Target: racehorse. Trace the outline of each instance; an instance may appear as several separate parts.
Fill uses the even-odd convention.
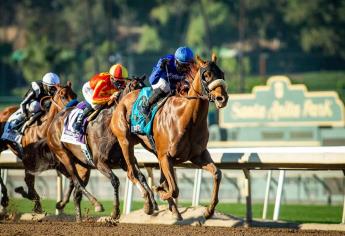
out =
[[[117,99],[116,104],[110,106],[102,110],[95,119],[90,122],[89,123],[86,129],[86,138],[92,157],[93,164],[88,163],[79,145],[67,143],[63,143],[60,141],[65,119],[70,113],[71,108],[59,113],[52,123],[49,129],[48,140],[48,144],[50,148],[56,155],[58,159],[65,167],[72,179],[75,187],[74,196],[74,200],[76,212],[76,220],[81,221],[80,203],[82,194],[83,192],[89,199],[90,193],[85,189],[86,183],[81,181],[76,174],[75,164],[79,164],[88,169],[89,171],[93,167],[97,169],[110,180],[114,190],[114,208],[111,215],[114,219],[118,218],[120,214],[119,203],[119,179],[111,170],[114,166],[119,165],[122,169],[126,170],[126,164],[122,161],[123,157],[119,146],[115,137],[113,136],[109,126],[113,111],[116,105],[121,99],[122,96],[136,89],[144,87],[145,85],[143,81],[145,77],[135,78],[129,82],[121,94]],[[148,201],[152,202],[153,193]],[[147,183],[145,188],[148,188]]]
[[[138,172],[135,167],[136,160],[134,154],[134,145],[140,143],[148,150],[156,154],[158,159],[162,175],[160,180],[161,186],[157,187],[156,190],[162,200],[168,200],[169,208],[178,219],[182,218],[173,199],[178,197],[179,191],[176,181],[173,166],[183,162],[190,161],[198,167],[208,171],[213,175],[213,189],[211,202],[204,215],[207,218],[211,217],[218,202],[218,196],[219,186],[221,179],[221,172],[215,165],[207,149],[207,144],[209,135],[208,131],[207,118],[209,106],[209,102],[215,102],[217,109],[223,108],[227,105],[228,97],[224,78],[224,74],[216,64],[217,57],[213,53],[211,61],[204,61],[197,55],[195,65],[191,68],[191,72],[188,77],[191,82],[191,86],[187,96],[173,96],[168,98],[165,103],[157,112],[154,118],[153,125],[153,136],[155,147],[153,147],[147,137],[143,135],[138,135],[131,133],[129,120],[131,115],[133,105],[138,96],[139,91],[135,91],[127,95],[121,100],[113,113],[111,122],[111,126],[113,133],[117,138],[122,150],[127,165],[128,175],[129,179],[134,179],[138,178]]]
[[[61,163],[56,162],[46,143],[46,136],[48,127],[57,112],[61,111],[68,103],[76,98],[76,94],[72,90],[70,81],[66,86],[57,86],[57,92],[54,97],[44,97],[41,102],[42,106],[45,101],[50,101],[52,104],[49,110],[36,121],[25,129],[22,140],[21,141],[22,151],[18,150],[18,147],[11,142],[4,140],[0,140],[0,152],[8,148],[9,148],[22,160],[25,170],[25,182],[28,187],[28,192],[24,191],[23,187],[16,188],[16,192],[21,193],[23,197],[34,201],[35,205],[33,211],[37,213],[41,213],[42,209],[39,196],[34,188],[35,174],[45,170],[54,168],[69,177]],[[17,106],[12,106],[7,108],[2,112],[0,114],[0,133],[2,133],[7,120],[18,108]],[[67,191],[72,192],[73,186],[70,183],[70,190]],[[3,199],[6,198],[7,194],[3,194]],[[100,204],[96,201],[95,206]],[[100,205],[98,208],[98,209],[102,209]],[[2,189],[6,189],[4,185]],[[7,198],[7,204],[8,202],[8,196]]]
[[[0,113],[0,130],[1,132],[1,127],[5,124],[7,120],[19,107],[17,106],[11,106],[6,108],[1,112]],[[7,192],[7,189],[0,175],[0,181],[2,196],[0,205],[1,204],[5,209],[8,205],[9,199]],[[4,142],[0,140],[0,154],[3,150],[7,149],[5,142]],[[1,168],[0,171],[1,173]]]

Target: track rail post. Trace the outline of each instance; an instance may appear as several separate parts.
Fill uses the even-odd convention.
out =
[[[250,170],[248,169],[243,169],[243,170],[245,177],[245,189],[246,207],[246,222],[247,226],[250,226],[252,222],[252,209],[251,192],[251,187]]]

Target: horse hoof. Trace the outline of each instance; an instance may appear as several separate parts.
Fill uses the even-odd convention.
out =
[[[176,214],[173,214],[173,218],[178,221],[182,221],[183,219],[183,218],[180,213]]]
[[[205,213],[204,214],[205,219],[208,219],[212,217],[214,213],[214,210],[211,211],[207,209]]]
[[[104,209],[102,205],[99,205],[95,206],[95,207],[94,211],[97,212],[104,212]]]
[[[159,209],[158,204],[155,204],[154,209],[154,211],[159,211]]]
[[[112,212],[111,217],[112,219],[116,220],[120,218],[120,211],[118,210],[114,212]]]
[[[154,211],[152,206],[147,206],[145,203],[144,205],[144,210],[145,214],[150,215],[151,215],[155,212]]]
[[[65,207],[66,203],[64,203],[61,201],[60,201],[56,203],[56,209],[61,210]]]
[[[19,193],[19,194],[24,192],[24,188],[21,186],[16,188],[13,190],[17,193]]]
[[[9,205],[9,198],[6,196],[4,196],[1,201],[1,205],[5,208]]]

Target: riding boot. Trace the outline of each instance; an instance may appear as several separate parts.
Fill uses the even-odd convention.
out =
[[[75,124],[73,125],[74,129],[78,131],[79,132],[83,131],[82,130],[82,127],[84,119],[92,112],[94,111],[94,110],[91,105],[87,104],[89,105],[83,110],[83,113],[82,113],[78,116]]]
[[[11,124],[11,129],[16,131],[19,132],[20,132],[21,128],[25,123],[28,119],[25,117],[21,117],[19,118],[13,122],[12,126]]]
[[[147,117],[145,118],[148,119],[152,106],[157,103],[160,99],[165,97],[168,94],[162,90],[160,88],[153,90],[153,95],[149,98],[148,102],[142,105],[143,110],[143,114]]]

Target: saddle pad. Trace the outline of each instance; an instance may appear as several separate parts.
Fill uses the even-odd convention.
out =
[[[64,125],[60,141],[63,142],[79,145],[81,144],[85,144],[85,140],[84,135],[77,131],[73,128],[73,124],[75,123],[78,116],[83,113],[83,108],[82,110],[78,103],[78,106],[73,109],[70,113],[65,119],[64,121]]]
[[[21,143],[22,135],[17,131],[12,129],[12,125],[14,121],[15,123],[15,119],[21,111],[20,109],[19,109],[10,116],[6,123],[2,134],[0,139],[7,140],[12,141],[10,142],[15,142],[19,144]]]
[[[142,104],[147,102],[152,94],[152,92],[153,92],[151,87],[146,87],[142,88],[133,106],[130,119],[131,127],[131,132],[134,133],[149,135],[152,135],[152,126],[154,117],[158,109],[158,105],[156,104],[151,108],[151,112],[149,116],[149,120],[150,121],[146,122],[146,117],[147,116],[143,115],[142,108]]]

